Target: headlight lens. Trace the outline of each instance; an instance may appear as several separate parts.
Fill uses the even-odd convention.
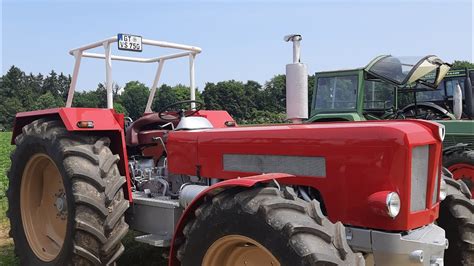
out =
[[[390,192],[392,193],[387,194],[386,202],[387,208],[387,212],[390,217],[394,218],[399,214],[401,206],[401,203],[399,195],[395,192]]]
[[[445,181],[443,180],[445,179],[441,179],[440,188],[439,197],[441,201],[445,199],[447,195],[447,186]]]

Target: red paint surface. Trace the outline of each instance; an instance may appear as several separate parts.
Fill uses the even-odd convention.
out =
[[[214,128],[225,128],[229,127],[224,123],[229,122],[234,122],[236,126],[237,125],[235,121],[229,114],[227,111],[211,110],[200,110],[199,112],[195,114],[195,116],[199,116],[207,118],[210,121]]]
[[[464,163],[459,163],[457,164],[451,165],[448,169],[453,175],[454,179],[459,180],[465,180],[469,182],[470,186],[471,187],[468,186],[470,190],[472,195],[474,195],[474,166],[470,164]]]
[[[367,203],[368,203],[368,207],[375,213],[383,217],[390,217],[388,213],[386,201],[388,194],[392,192],[393,191],[381,191],[373,194],[369,196]]]
[[[413,121],[379,121],[375,122],[356,122],[248,127],[190,131],[169,132],[167,147],[169,153],[168,162],[170,172],[181,174],[196,175],[197,166],[200,166],[200,173],[202,177],[228,179],[253,175],[262,173],[248,173],[223,171],[223,154],[243,154],[309,156],[326,157],[326,177],[310,177],[300,176],[281,182],[310,186],[320,191],[331,221],[340,221],[348,225],[395,231],[405,231],[431,223],[438,217],[438,203],[432,204],[431,199],[435,176],[439,168],[434,166],[440,164],[441,144],[437,136],[438,130],[436,124]],[[427,209],[416,213],[410,213],[410,198],[411,150],[414,146],[430,144],[430,175],[428,184],[431,188],[427,194]],[[402,205],[400,214],[394,219],[377,215],[367,205],[369,196],[380,191],[394,191],[400,195]]]
[[[438,124],[426,121],[378,121],[356,122],[248,127],[226,127],[225,122],[234,120],[224,111],[201,111],[197,114],[208,118],[215,128],[207,130],[177,131],[169,132],[167,143],[169,171],[176,174],[199,175],[208,178],[231,179],[217,184],[202,194],[185,213],[181,218],[176,235],[180,236],[182,227],[206,193],[229,186],[242,186],[249,187],[259,182],[265,182],[272,179],[279,179],[279,183],[311,186],[321,192],[331,222],[340,221],[344,224],[382,230],[399,231],[407,231],[433,222],[438,216],[439,202],[431,202],[435,178],[441,163],[441,143],[438,133]],[[112,140],[111,149],[121,157],[120,170],[127,176],[127,188],[131,199],[130,179],[123,126],[123,117],[108,109],[72,108],[58,108],[42,111],[19,113],[15,121],[14,137],[21,132],[22,127],[36,119],[47,116],[60,117],[69,131],[104,131]],[[326,177],[293,176],[285,174],[267,174],[224,171],[222,159],[224,154],[242,154],[308,156],[324,157],[326,161]],[[430,145],[430,159],[427,200],[426,210],[410,213],[411,148],[419,145]],[[396,191],[401,197],[401,210],[399,215],[394,219],[380,215],[369,206],[369,196],[382,191]],[[77,121],[94,121],[94,129],[82,129],[77,127]],[[170,264],[175,261],[173,255]]]
[[[194,212],[196,208],[200,205],[206,196],[214,194],[228,188],[233,187],[251,187],[258,183],[262,183],[269,182],[273,180],[278,180],[277,183],[282,179],[291,179],[295,176],[282,173],[274,173],[272,174],[264,174],[262,175],[250,176],[243,178],[227,180],[216,184],[208,188],[200,193],[190,204],[185,210],[178,223],[176,227],[174,236],[171,244],[170,253],[169,266],[180,265],[180,263],[176,257],[176,247],[175,243],[176,239],[183,236],[182,231],[187,222],[194,216]]]
[[[113,110],[109,109],[87,108],[55,108],[44,110],[18,113],[15,119],[12,140],[12,144],[16,144],[14,142],[17,135],[21,133],[22,128],[35,120],[46,117],[61,119],[68,131],[86,131],[95,132],[99,131],[104,135],[111,139],[110,147],[113,153],[119,155],[121,159],[118,164],[119,169],[122,175],[126,176],[127,184],[125,196],[132,202],[130,176],[128,166],[128,157],[126,149],[125,139],[123,126],[124,124],[124,119],[123,114],[118,114]],[[78,128],[76,123],[80,121],[94,121],[94,128]]]

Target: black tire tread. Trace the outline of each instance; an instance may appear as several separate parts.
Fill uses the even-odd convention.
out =
[[[313,209],[320,207],[316,200],[310,203],[299,199],[291,188],[285,187],[282,192],[278,188],[270,187],[265,188],[239,189],[229,189],[218,194],[198,207],[195,211],[195,218],[187,223],[183,231],[185,242],[177,249],[177,257],[181,262],[186,255],[187,243],[186,239],[193,234],[193,230],[199,230],[199,223],[205,223],[208,216],[212,209],[225,210],[236,210],[245,212],[252,215],[257,215],[273,228],[276,234],[285,234],[289,245],[300,257],[300,261],[305,265],[313,265],[319,263],[330,265],[365,265],[362,255],[354,253],[347,244],[344,226],[340,223],[333,224],[325,216],[320,216],[321,212]],[[315,238],[322,239],[317,243],[325,243],[324,248],[313,246],[311,242]]]
[[[445,176],[443,176],[443,180],[445,180],[447,188],[447,195],[440,205],[440,215],[437,221],[439,226],[445,229],[447,237],[449,241],[449,245],[448,249],[445,253],[445,265],[474,265],[474,241],[472,237],[474,234],[474,202],[470,197],[470,193],[468,193],[462,188],[466,186],[462,181],[455,180]]]
[[[81,260],[85,258],[86,260],[94,265],[101,265],[100,259],[89,251],[81,246],[75,245],[74,248],[74,253],[81,258]]]
[[[120,158],[112,153],[109,148],[110,140],[106,137],[99,137],[86,133],[68,132],[61,121],[44,119],[39,119],[23,127],[22,132],[15,139],[17,147],[23,144],[26,139],[40,139],[45,140],[52,145],[58,146],[64,159],[58,163],[62,163],[67,174],[71,181],[75,207],[73,231],[73,244],[72,253],[65,264],[82,265],[106,265],[113,264],[123,252],[123,246],[120,241],[125,235],[128,227],[123,216],[129,204],[122,191],[122,186],[125,182],[125,178],[119,174],[117,163]],[[17,251],[22,265],[22,253]],[[16,158],[15,151],[12,151],[12,158]],[[22,221],[10,221],[15,224]],[[16,177],[9,176],[10,180]],[[10,200],[14,195],[9,195]],[[70,240],[66,239],[65,244]]]
[[[467,148],[463,148],[461,149],[457,149],[453,151],[449,151],[444,153],[443,156],[443,166],[447,168],[448,168],[454,164],[463,163],[474,165],[474,150]],[[464,194],[468,194],[467,198],[472,198],[471,192],[469,187],[464,182],[455,186],[459,187],[461,185],[465,185],[459,188],[460,189],[461,189]],[[473,186],[474,184],[470,184],[470,186]]]

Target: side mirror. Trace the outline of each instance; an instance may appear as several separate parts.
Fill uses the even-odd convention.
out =
[[[462,116],[462,90],[460,84],[458,83],[454,89],[453,96],[453,108],[454,116],[457,120],[461,118]]]
[[[466,109],[465,112],[470,119],[474,119],[474,96],[473,98],[474,89],[472,85],[471,78],[471,77],[474,78],[474,71],[470,71],[472,72],[471,74],[469,70],[466,69],[466,78],[464,82],[464,88]]]

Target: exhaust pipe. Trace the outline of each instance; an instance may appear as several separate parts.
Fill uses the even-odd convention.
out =
[[[302,123],[303,119],[308,119],[308,76],[307,65],[300,63],[300,41],[302,40],[302,36],[298,34],[293,34],[284,36],[284,41],[289,42],[289,41],[293,42],[293,64],[286,64],[286,113],[287,119],[294,123]]]

